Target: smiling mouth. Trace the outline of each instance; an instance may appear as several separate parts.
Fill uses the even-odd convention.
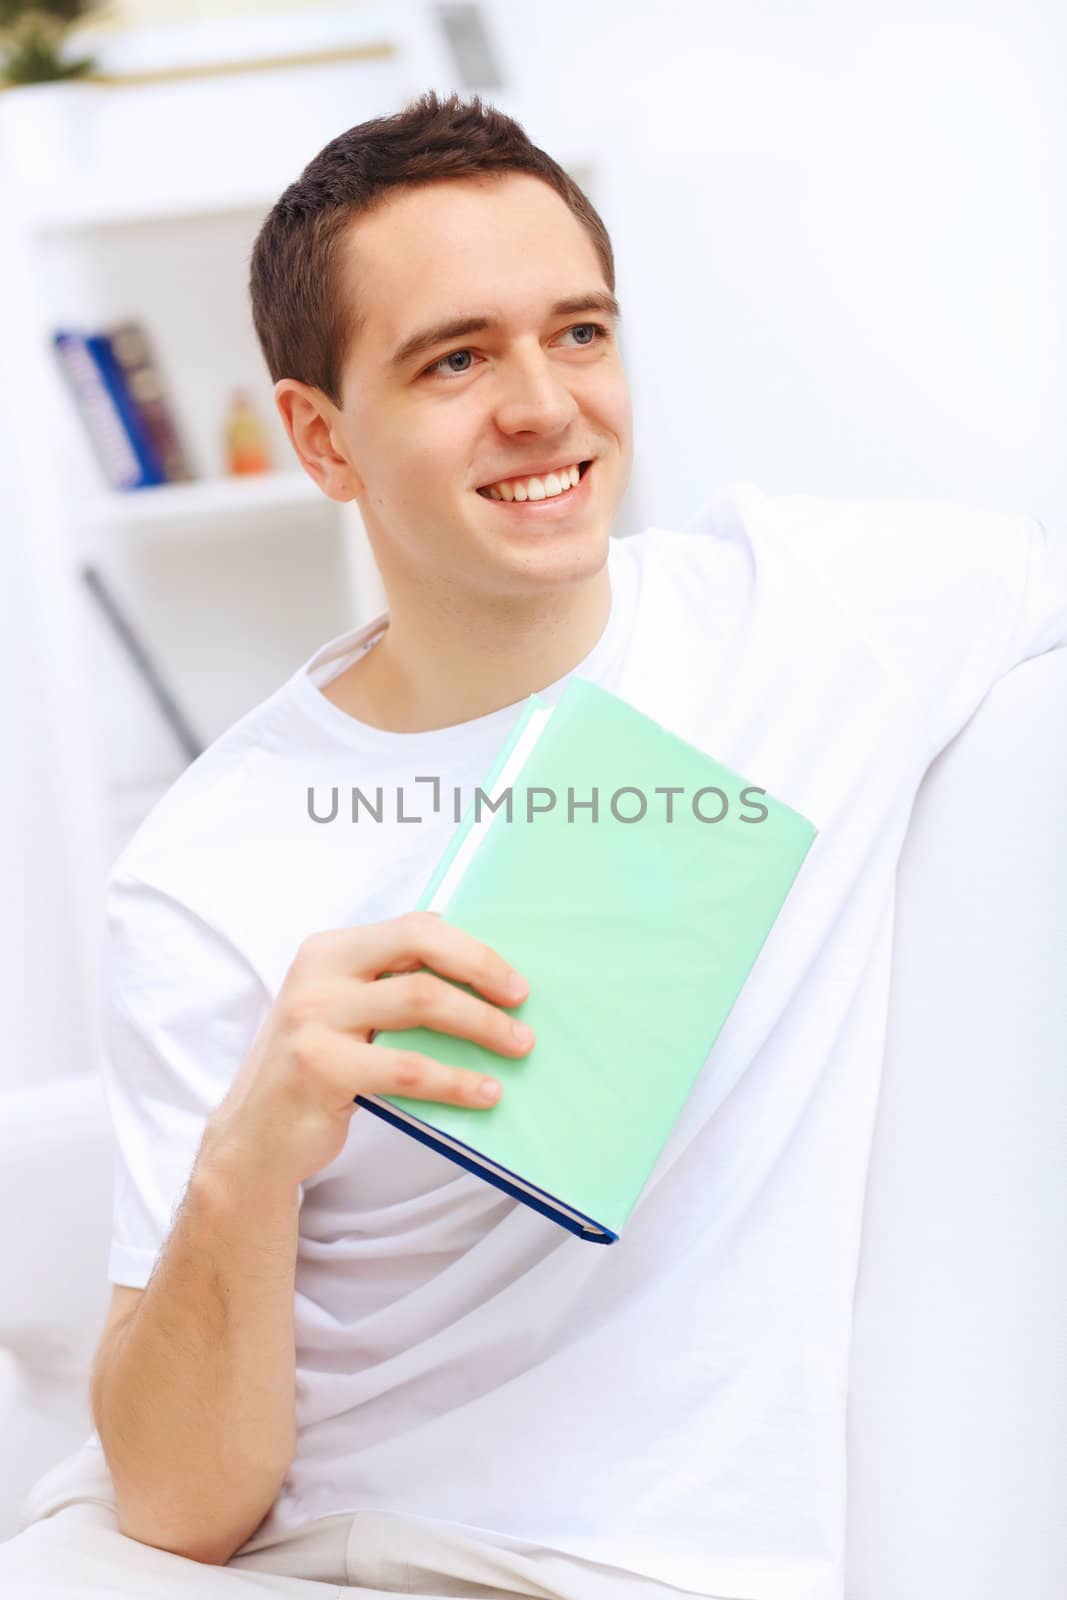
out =
[[[566,489],[561,491],[554,495],[545,495],[537,499],[527,500],[524,495],[522,500],[513,499],[505,502],[501,496],[501,503],[519,504],[523,503],[540,504],[559,499],[565,499],[578,485],[571,485]],[[578,463],[579,479],[580,484],[586,473],[593,463],[591,458]],[[484,498],[495,499],[488,491],[492,488],[497,488],[497,483],[478,488],[476,492]],[[514,479],[512,480],[499,480],[505,482],[525,482],[529,479]],[[543,480],[549,474],[539,475],[532,474],[528,476],[540,476]]]

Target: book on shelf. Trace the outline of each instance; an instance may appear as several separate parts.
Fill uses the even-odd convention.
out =
[[[194,476],[186,449],[175,420],[173,409],[168,399],[160,368],[143,325],[139,321],[129,320],[111,328],[107,336],[133,402],[150,437],[167,482],[189,482]]]
[[[72,397],[110,488],[124,491],[158,486],[171,481],[184,481],[191,476],[186,455],[141,325],[128,320],[111,332],[86,333],[74,328],[59,329],[53,333],[53,343]]]
[[[141,487],[146,481],[145,467],[131,437],[111,378],[100,364],[88,338],[74,329],[61,329],[53,334],[53,344],[72,397],[108,484],[112,489],[127,490]]]
[[[499,1100],[486,1110],[390,1094],[358,1094],[357,1104],[588,1242],[616,1243],[701,1073],[715,1073],[714,1046],[797,877],[818,830],[803,815],[602,688],[576,675],[553,708],[532,695],[424,890],[417,909],[432,910],[498,951],[529,980],[528,998],[512,1011],[535,1029],[535,1045],[523,1059],[508,1058],[465,1038],[422,1027],[378,1031],[375,1041],[496,1077],[503,1087]]]

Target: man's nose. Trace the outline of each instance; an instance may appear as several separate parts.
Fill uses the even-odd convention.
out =
[[[528,430],[546,433],[563,430],[578,413],[579,407],[564,377],[545,355],[535,357],[512,365],[506,375],[501,375],[496,420],[502,431],[510,433]]]

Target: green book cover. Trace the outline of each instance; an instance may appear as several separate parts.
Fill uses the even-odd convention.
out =
[[[488,805],[477,794],[418,902],[492,947],[529,980],[529,997],[512,1011],[534,1027],[537,1042],[522,1060],[504,1057],[476,1043],[429,1029],[382,1030],[375,1040],[497,1077],[503,1086],[499,1102],[485,1110],[392,1095],[356,1095],[357,1103],[593,1243],[616,1242],[702,1069],[714,1072],[712,1048],[769,934],[818,831],[807,818],[609,692],[575,675],[553,709],[532,695],[482,786]]]

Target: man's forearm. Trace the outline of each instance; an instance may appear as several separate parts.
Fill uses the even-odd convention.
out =
[[[273,1503],[295,1451],[294,1285],[299,1223],[299,1191],[203,1147],[162,1255],[133,1315],[117,1328],[100,1353],[92,1378],[92,1412],[115,1486],[120,1530],[134,1539],[202,1561],[223,1563],[251,1535]]]

